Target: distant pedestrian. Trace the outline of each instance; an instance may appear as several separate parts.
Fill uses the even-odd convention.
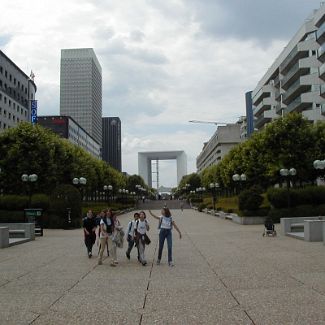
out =
[[[136,222],[139,218],[139,213],[135,212],[137,213],[134,213],[134,219],[129,222],[127,228],[127,234],[128,248],[126,252],[126,256],[130,261],[130,254],[135,244],[135,224]],[[140,262],[139,251],[137,246],[138,255],[138,259]]]
[[[168,254],[168,262],[169,266],[174,266],[173,260],[172,257],[172,228],[174,227],[177,231],[181,240],[182,236],[182,235],[179,229],[176,224],[172,219],[171,213],[169,209],[167,208],[163,208],[161,212],[161,216],[159,217],[155,215],[149,210],[149,212],[154,218],[159,220],[159,224],[158,228],[160,229],[159,234],[159,247],[158,254],[157,265],[159,265],[161,261],[163,248],[164,246],[165,239],[167,240]]]
[[[114,223],[113,214],[111,210],[108,210],[100,221],[100,231],[99,235],[100,241],[100,249],[98,263],[100,266],[102,263],[102,259],[106,244],[108,245],[108,248],[110,253],[111,261],[110,265],[114,267],[115,267],[117,263],[116,256],[116,246],[112,241],[114,229]]]
[[[146,219],[146,215],[144,211],[141,211],[138,219],[135,224],[135,231],[136,241],[139,252],[140,261],[144,267],[147,263],[145,256],[145,245],[146,245],[150,244],[150,240],[148,236],[147,235],[147,231],[149,231],[149,224],[147,220]]]
[[[87,216],[83,219],[84,239],[85,244],[87,248],[87,253],[89,258],[93,257],[92,256],[92,249],[94,244],[96,240],[96,227],[97,229],[95,217],[94,219],[92,210],[87,211]]]
[[[184,205],[183,200],[180,205],[181,210],[183,213]]]

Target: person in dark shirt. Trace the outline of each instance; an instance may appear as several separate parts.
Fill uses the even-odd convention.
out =
[[[97,229],[96,221],[91,210],[89,210],[86,217],[83,220],[83,224],[85,243],[87,250],[88,257],[91,258],[92,256],[92,248],[96,240],[96,227]]]

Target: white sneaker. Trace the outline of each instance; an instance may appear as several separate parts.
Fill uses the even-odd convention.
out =
[[[170,267],[174,267],[174,263],[172,261],[168,263]]]

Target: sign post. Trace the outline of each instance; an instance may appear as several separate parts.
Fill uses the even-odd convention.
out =
[[[32,124],[36,124],[37,122],[37,100],[31,100],[31,120]]]

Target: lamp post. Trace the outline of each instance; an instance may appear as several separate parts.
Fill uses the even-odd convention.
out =
[[[246,182],[247,178],[246,174],[244,174],[244,173],[240,175],[236,173],[232,177],[233,182],[234,180],[236,190],[236,194],[240,194],[239,193],[238,189],[237,184],[239,184],[239,187],[241,190],[243,182]]]
[[[79,177],[81,178],[73,178],[72,182],[75,186],[79,187],[81,195],[81,200],[82,202],[84,197],[84,193],[83,186],[85,186],[87,183],[87,179],[83,177]]]
[[[317,174],[318,177],[320,174],[323,174],[323,170],[325,169],[325,160],[315,160],[313,163],[314,168],[315,168],[318,173],[317,172],[318,176]],[[316,180],[316,185],[317,183],[317,178]]]
[[[215,210],[216,198],[216,194],[217,190],[220,186],[219,187],[219,183],[215,182],[217,183],[210,183],[210,185],[209,186],[212,193],[213,206],[213,210]]]
[[[111,185],[104,185],[103,188],[104,192],[105,190],[107,203],[109,203],[110,199],[110,196],[113,189],[113,186]]]
[[[200,188],[196,188],[196,192],[200,195],[201,201],[203,198],[203,192],[206,190],[205,187],[198,187]]]
[[[295,168],[285,169],[287,168],[284,168],[280,169],[280,175],[286,180],[287,184],[287,206],[289,210],[290,208],[291,203],[290,200],[290,189],[291,185],[290,178],[296,176],[297,172]]]
[[[32,185],[38,180],[38,178],[37,174],[33,174],[29,175],[27,174],[23,174],[21,177],[22,182],[26,184],[31,184],[28,187],[28,194],[29,198],[28,205],[29,209],[31,206],[32,189]]]

